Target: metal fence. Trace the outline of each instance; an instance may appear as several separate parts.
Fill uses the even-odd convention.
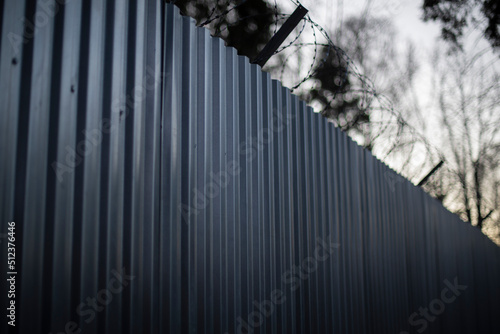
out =
[[[140,333],[402,333],[500,333],[500,249],[476,229],[443,208],[441,204],[378,161],[259,68],[180,14],[175,7],[158,1],[41,1],[3,0],[0,4],[2,11],[2,40],[0,52],[1,140],[0,144],[1,290],[1,308],[5,311],[15,299],[15,328],[21,333]],[[8,221],[15,222],[15,298],[7,297],[12,282],[7,280]],[[13,330],[4,314],[0,331]]]

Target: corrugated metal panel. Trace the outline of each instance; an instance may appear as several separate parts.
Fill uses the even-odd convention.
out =
[[[500,311],[500,249],[485,236],[444,209],[442,205],[389,169],[318,115],[266,73],[179,14],[176,8],[158,1],[67,1],[54,7],[55,1],[3,1],[2,40],[0,55],[1,134],[0,195],[1,234],[7,233],[7,221],[16,221],[17,271],[17,327],[21,333],[72,332],[78,327],[85,333],[396,333],[425,328],[427,333],[499,333],[496,317]],[[455,281],[468,287],[441,311],[439,301],[446,284]],[[23,17],[38,24],[34,36],[25,33],[26,43],[12,43],[12,35],[23,36]],[[419,308],[429,308],[438,314],[426,321]],[[8,290],[5,268],[0,283],[3,292]],[[2,241],[2,264],[7,257],[7,245]],[[9,301],[2,291],[1,308],[6,309]],[[9,329],[5,317],[0,326],[5,333]],[[120,287],[116,278],[129,276]]]
[[[159,328],[159,224],[161,92],[162,51],[164,31],[164,4],[160,1],[16,1],[2,1],[2,39],[0,65],[2,139],[0,177],[2,186],[0,208],[2,233],[6,232],[6,221],[16,221],[17,270],[18,274],[16,285],[17,320],[16,327],[21,333],[41,333],[73,331],[71,321],[75,321],[85,333],[124,332],[149,332]],[[99,294],[123,267],[135,277],[132,284],[112,296],[112,301],[101,310],[101,304],[94,310],[87,304],[87,298],[108,298]],[[6,292],[5,267],[2,265],[2,291]],[[6,243],[2,243],[2,264],[7,257]],[[6,295],[2,292],[1,306],[5,310],[8,302]],[[0,332],[7,333],[7,322],[2,320]]]

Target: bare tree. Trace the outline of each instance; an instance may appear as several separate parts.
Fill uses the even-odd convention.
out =
[[[434,76],[435,108],[439,126],[430,129],[434,136],[447,163],[447,168],[443,169],[425,186],[426,190],[441,200],[464,219],[481,229],[486,228],[499,227],[500,223],[499,215],[500,159],[500,78],[495,66],[496,57],[492,57],[488,63],[488,53],[481,52],[471,56],[463,52],[457,52],[443,56],[443,52],[436,52],[433,57],[432,67],[435,71]]]
[[[344,22],[341,30],[330,35],[336,35],[338,46],[343,50],[344,54],[340,54],[327,47],[322,48],[321,58],[325,60],[318,63],[312,78],[316,81],[316,85],[305,94],[306,100],[320,105],[320,112],[353,137],[361,144],[371,150],[382,133],[381,127],[387,127],[388,124],[373,125],[381,119],[373,113],[388,106],[383,106],[379,97],[385,96],[385,102],[397,99],[407,85],[401,83],[404,73],[404,69],[394,42],[396,33],[391,21],[385,18],[375,17],[365,12],[361,15],[348,18]]]

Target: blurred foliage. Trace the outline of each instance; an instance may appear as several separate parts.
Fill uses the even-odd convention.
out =
[[[345,20],[341,31],[329,32],[333,36],[338,36],[336,43],[341,49],[334,47],[323,47],[320,55],[318,64],[312,77],[315,81],[314,87],[304,96],[307,101],[320,105],[320,112],[353,137],[360,139],[360,143],[368,149],[372,150],[374,137],[372,126],[372,112],[376,98],[375,86],[378,94],[389,96],[393,100],[397,100],[405,89],[405,85],[401,83],[401,70],[399,64],[398,55],[394,47],[395,31],[391,21],[366,14],[350,17]],[[416,65],[412,65],[407,68],[414,72]],[[407,78],[402,82],[409,82]]]
[[[197,25],[207,26],[211,31],[212,35],[220,37],[225,40],[226,44],[235,48],[238,50],[238,54],[247,56],[251,59],[255,58],[260,51],[272,37],[274,26],[275,18],[275,8],[270,6],[266,1],[260,0],[232,0],[226,1],[204,0],[179,0],[175,1],[170,1],[180,8],[181,14],[193,17],[196,21]]]
[[[456,47],[461,48],[464,29],[472,25],[479,24],[485,37],[496,51],[500,51],[500,33],[499,29],[500,23],[500,0],[424,0],[423,4],[424,20],[426,21],[431,20],[440,22],[442,29],[442,37],[446,40],[451,42]]]
[[[318,102],[321,106],[320,112],[324,116],[333,120],[336,125],[345,131],[363,133],[363,126],[371,120],[368,111],[368,105],[364,104],[362,96],[353,93],[352,79],[349,75],[349,65],[345,57],[342,56],[332,48],[323,47],[319,58],[323,60],[316,69],[312,77],[317,80],[317,84],[308,93],[306,97],[307,101],[313,101]]]

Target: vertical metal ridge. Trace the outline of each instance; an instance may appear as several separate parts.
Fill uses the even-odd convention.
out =
[[[67,147],[75,148],[78,153],[91,148],[77,145],[77,133],[73,130],[77,127],[78,97],[79,57],[73,57],[73,54],[79,54],[81,35],[81,3],[72,3],[64,7],[56,18],[56,23],[54,31],[55,37],[61,41],[54,41],[54,53],[59,53],[53,55],[54,64],[60,63],[60,70],[52,72],[60,78],[53,78],[54,82],[53,87],[59,90],[57,95],[52,91],[51,124],[53,136],[49,135],[49,146],[54,147],[57,151],[49,160],[64,161]],[[69,319],[74,318],[72,311],[67,305],[72,305],[71,289],[73,265],[73,255],[79,253],[78,244],[74,242],[73,235],[80,232],[76,224],[74,204],[78,203],[75,199],[76,190],[75,173],[60,175],[54,174],[53,168],[49,168],[48,175],[48,187],[54,189],[53,225],[52,268],[53,272],[51,285],[58,288],[51,291],[52,308],[50,326],[43,330],[49,330],[53,328],[63,329]],[[68,20],[68,18],[76,16],[74,20]],[[56,122],[52,119],[56,117],[60,118]],[[53,161],[48,162],[53,167]],[[57,51],[56,47],[61,47]]]
[[[147,9],[146,2],[130,2],[129,15],[129,26],[128,51],[131,55],[127,64],[127,94],[133,96],[133,107],[126,120],[125,157],[125,180],[129,180],[125,185],[124,212],[124,245],[130,244],[130,247],[124,247],[123,267],[133,273],[137,273],[137,283],[123,293],[122,311],[124,331],[134,332],[143,331],[149,331],[153,328],[157,328],[151,316],[155,295],[151,293],[152,288],[143,289],[148,276],[148,267],[153,261],[154,255],[149,250],[155,244],[151,237],[150,219],[145,219],[148,215],[148,205],[141,200],[149,195],[145,188],[147,183],[145,175],[146,136],[144,128],[148,127],[154,137],[155,129],[155,124],[146,126],[146,101],[155,85],[150,86],[145,75],[149,69],[149,75],[158,71],[156,63],[146,65],[148,57],[148,40],[146,31]],[[149,321],[144,322],[144,314],[150,317]],[[144,239],[149,239],[151,243],[144,243]],[[151,303],[145,303],[144,299],[150,299]],[[151,286],[155,285],[150,278]],[[144,256],[145,261],[141,261]]]
[[[300,175],[301,171],[301,167],[297,158],[299,154],[301,142],[299,137],[299,133],[301,112],[298,102],[298,98],[287,93],[287,102],[290,106],[281,121],[286,128],[286,139],[288,142],[288,156],[289,174],[288,178],[290,185],[290,213],[293,218],[293,224],[291,224],[290,241],[291,246],[290,261],[291,265],[295,267],[300,263],[300,254],[302,251],[302,229],[303,219],[300,205],[298,204],[302,196],[302,187]],[[288,287],[287,293],[290,297],[291,301],[290,305],[291,313],[290,325],[295,332],[300,332],[302,327],[301,310],[302,304],[300,291],[292,287]]]
[[[161,152],[163,148],[161,140],[163,100],[163,87],[169,78],[162,64],[164,35],[165,11],[165,2],[161,1],[147,0],[145,7],[145,26],[144,39],[148,42],[143,46],[146,54],[144,63],[145,69],[145,78],[155,81],[154,88],[146,95],[145,108],[145,117],[143,129],[145,133],[145,152],[143,161],[144,167],[145,190],[144,203],[144,220],[149,222],[147,231],[149,240],[152,240],[149,250],[151,254],[145,253],[141,259],[145,262],[145,275],[149,275],[151,287],[146,284],[143,288],[150,297],[150,303],[151,311],[144,310],[144,314],[148,316],[144,323],[151,326],[144,326],[144,331],[159,332],[163,316],[160,309],[161,281],[159,270],[162,264],[159,250],[161,245],[161,231],[163,227],[159,224],[161,220]],[[148,83],[145,79],[144,87],[149,91]],[[148,131],[151,127],[154,131]],[[149,262],[148,257],[152,258]]]
[[[249,83],[249,66],[248,59],[242,56],[238,56],[238,64],[239,84],[236,89],[239,89],[238,106],[238,111],[239,117],[237,126],[239,130],[239,137],[235,138],[236,142],[236,154],[240,154],[240,162],[241,172],[239,188],[240,201],[239,216],[237,222],[239,222],[240,230],[238,238],[239,247],[241,251],[240,256],[241,265],[240,270],[240,295],[237,302],[239,304],[240,316],[246,315],[250,313],[251,302],[250,287],[251,274],[250,263],[250,251],[251,244],[248,240],[251,238],[249,212],[250,208],[249,189],[250,182],[249,158],[249,154],[252,154],[252,147],[246,142],[250,135],[250,117],[251,113],[250,108]],[[244,298],[250,295],[250,298]],[[247,147],[243,146],[247,143]]]
[[[189,171],[188,182],[188,188],[186,189],[188,204],[191,208],[196,206],[193,196],[193,191],[198,186],[196,177],[197,173],[198,130],[197,126],[198,110],[198,63],[197,54],[198,46],[197,31],[190,20],[184,16],[183,20],[184,25],[183,29],[186,31],[185,42],[190,41],[185,45],[184,56],[190,63],[186,69],[188,71],[182,75],[188,76],[188,85],[189,93],[184,93],[183,97],[186,101],[188,109],[183,111],[187,114],[189,126],[188,134],[189,138],[188,145],[185,149],[189,154],[187,163]],[[198,228],[198,217],[190,217],[187,227],[188,235],[186,256],[187,255],[188,270],[186,279],[188,282],[187,292],[188,298],[187,304],[188,312],[188,317],[187,322],[183,323],[184,328],[183,331],[196,331],[198,326],[198,314],[196,306],[198,302],[197,292],[198,266],[197,245],[199,241],[197,236]]]
[[[230,327],[229,331],[233,330],[236,332],[238,324],[236,319],[242,314],[241,299],[242,298],[241,291],[242,287],[241,276],[242,258],[240,245],[241,227],[237,223],[241,214],[240,177],[235,177],[234,181],[229,189],[228,195],[230,199],[228,203],[230,209],[229,218],[231,222],[228,233],[230,237],[231,242],[229,246],[234,251],[234,255],[229,258],[230,264],[228,269],[228,273],[231,291],[228,295],[232,296],[229,303],[229,310],[228,314]],[[238,175],[242,172],[242,163],[239,150],[240,136],[240,118],[243,117],[239,104],[240,102],[240,90],[236,83],[240,82],[239,61],[239,57],[235,49],[229,48],[226,51],[228,63],[228,87],[231,94],[227,94],[228,112],[228,120],[227,124],[230,129],[228,132],[228,158],[229,162],[233,162]]]
[[[293,225],[294,222],[291,213],[291,209],[293,204],[292,199],[293,194],[291,187],[290,177],[292,166],[290,163],[291,159],[290,142],[288,133],[290,132],[289,126],[285,121],[290,111],[290,92],[287,88],[280,86],[281,94],[281,98],[278,103],[280,107],[278,110],[277,121],[278,125],[276,130],[279,137],[278,143],[280,151],[279,156],[281,164],[280,173],[280,189],[281,193],[280,200],[282,208],[281,225],[282,244],[281,248],[282,252],[283,268],[282,274],[286,270],[294,265],[293,260],[293,255],[291,245]],[[293,311],[294,299],[289,290],[283,290],[287,297],[287,302],[283,307],[287,327],[282,329],[292,334],[294,331],[293,321],[294,323]]]
[[[327,191],[327,176],[329,172],[326,167],[327,163],[326,159],[327,155],[326,147],[328,138],[326,134],[328,122],[324,122],[320,115],[315,115],[318,123],[318,135],[319,139],[318,148],[318,167],[319,171],[318,190],[319,196],[318,200],[320,208],[320,224],[317,238],[325,238],[330,235],[329,230],[329,222],[330,224],[327,205],[328,196]],[[321,316],[323,325],[320,331],[327,332],[332,332],[330,321],[331,319],[328,311],[331,309],[330,301],[327,297],[329,294],[329,286],[328,281],[331,276],[330,269],[327,263],[322,262],[318,259],[316,259],[319,268],[318,271],[320,291],[320,296],[321,298],[319,307],[321,311]],[[318,244],[315,240],[315,246]]]
[[[82,164],[83,171],[82,212],[81,248],[80,279],[81,285],[79,289],[79,303],[89,296],[93,296],[99,290],[100,260],[102,256],[102,250],[99,246],[99,241],[102,237],[101,232],[103,228],[101,222],[102,213],[105,203],[101,204],[101,180],[103,164],[102,151],[108,140],[108,133],[104,129],[105,121],[109,122],[104,110],[104,75],[105,43],[108,38],[105,33],[106,31],[104,21],[107,11],[107,6],[103,3],[93,2],[88,9],[90,15],[88,26],[82,27],[82,30],[87,28],[89,37],[87,74],[80,73],[87,76],[86,99],[86,109],[80,108],[79,113],[86,113],[85,122],[86,130],[94,133],[98,136],[100,144],[94,146],[92,151],[87,155]],[[97,332],[99,323],[97,319],[91,319],[84,315],[79,322],[80,327],[84,326],[88,332]]]
[[[310,230],[308,255],[311,256],[314,248],[316,239],[321,236],[318,233],[318,227],[320,224],[319,195],[320,195],[318,190],[319,186],[319,157],[318,151],[320,138],[319,137],[318,129],[317,114],[313,112],[309,112],[308,116],[309,120],[310,138],[309,144],[310,154],[310,168],[311,196],[311,221],[309,227]],[[321,298],[319,289],[319,285],[317,271],[307,280],[310,282],[311,293],[313,301],[311,307],[311,323],[310,332],[316,333],[323,331],[320,327],[321,321],[320,306],[319,306]]]
[[[161,192],[160,247],[161,251],[160,258],[161,269],[160,274],[161,321],[160,332],[181,332],[182,311],[186,311],[182,307],[184,273],[181,266],[182,261],[189,255],[184,252],[186,245],[186,237],[191,212],[183,201],[182,184],[187,182],[188,172],[181,167],[189,150],[187,141],[189,130],[186,120],[189,114],[182,112],[187,106],[181,92],[187,87],[187,77],[185,69],[189,61],[184,52],[189,41],[183,38],[184,19],[180,15],[177,8],[172,6],[166,6],[165,22],[165,35],[164,74],[170,79],[165,81],[163,86],[162,127],[161,158],[162,172],[160,181],[161,185]]]
[[[338,236],[335,230],[336,215],[338,212],[335,199],[334,186],[336,183],[335,174],[337,170],[335,166],[336,161],[335,154],[335,141],[334,132],[330,129],[334,125],[329,122],[324,122],[325,131],[324,144],[324,150],[325,172],[324,178],[326,215],[326,230],[322,237],[325,238],[329,236],[331,240],[336,240]],[[336,317],[338,314],[336,295],[337,274],[335,269],[334,262],[336,253],[325,261],[327,268],[325,280],[326,300],[326,315],[327,319],[326,332],[337,332],[338,321]]]
[[[213,332],[213,306],[211,305],[213,300],[213,261],[212,263],[213,253],[213,205],[214,199],[219,195],[213,196],[213,185],[211,182],[210,176],[213,172],[212,168],[213,152],[212,146],[213,142],[213,132],[212,125],[215,111],[213,109],[213,86],[212,79],[213,75],[212,64],[212,47],[210,35],[207,29],[199,29],[199,32],[203,34],[204,52],[203,51],[204,83],[204,97],[203,108],[199,108],[204,112],[204,136],[202,145],[204,145],[203,172],[203,184],[198,188],[207,195],[208,204],[204,214],[204,222],[201,223],[204,228],[203,235],[204,243],[204,247],[198,250],[203,256],[203,271],[204,276],[201,283],[203,291],[203,321],[200,325],[200,329],[205,330],[210,333]]]
[[[126,2],[114,1],[112,9],[114,15],[113,40],[113,51],[106,56],[112,57],[111,102],[111,113],[110,117],[112,130],[110,133],[108,174],[109,173],[107,200],[108,210],[104,220],[107,226],[105,277],[106,282],[112,279],[112,270],[117,270],[123,267],[124,257],[123,253],[125,228],[124,205],[126,184],[125,183],[126,157],[125,144],[127,119],[133,110],[124,99],[127,95],[127,70],[130,65],[128,58],[129,53],[128,43],[132,42],[129,38],[129,7]],[[116,301],[108,305],[104,311],[104,327],[107,332],[111,331],[122,332],[122,311],[121,306],[123,298],[123,294],[118,294],[112,298]]]
[[[261,199],[260,236],[263,245],[261,250],[262,274],[260,283],[262,287],[261,294],[262,298],[268,299],[276,285],[272,278],[272,274],[273,264],[271,256],[272,252],[272,225],[265,222],[272,221],[272,215],[271,172],[272,136],[271,123],[269,117],[270,113],[266,111],[272,110],[271,91],[271,78],[269,73],[262,73],[261,82],[261,93],[262,103],[259,115],[259,121],[262,131],[262,154],[259,161],[260,187],[259,195]],[[264,333],[272,333],[273,319],[266,319],[263,330]]]
[[[306,209],[298,203],[304,203],[308,194],[305,194],[305,185],[303,181],[305,178],[305,160],[303,159],[304,153],[304,144],[305,140],[303,131],[302,131],[302,120],[308,110],[305,102],[300,101],[297,106],[292,120],[294,144],[296,153],[294,163],[297,167],[295,172],[297,173],[295,182],[297,186],[296,198],[297,202],[296,209],[297,215],[296,236],[295,240],[296,244],[296,255],[294,260],[294,264],[298,264],[305,257],[306,251],[304,243],[304,232],[307,228]],[[304,317],[305,311],[305,295],[298,289],[296,293],[296,326],[297,330],[300,334],[306,331],[305,326],[306,326]]]
[[[22,293],[21,302],[24,306],[20,316],[31,321],[20,322],[20,329],[33,332],[42,327],[42,323],[44,314],[38,311],[42,309],[44,287],[50,286],[47,281],[50,276],[50,268],[43,276],[45,259],[51,255],[45,251],[44,243],[47,235],[45,218],[46,210],[46,203],[40,198],[45,198],[47,187],[48,149],[50,109],[50,83],[53,79],[51,75],[52,71],[53,32],[54,22],[53,18],[48,18],[44,29],[38,30],[33,41],[33,53],[37,55],[33,60],[31,80],[31,94],[29,102],[29,114],[26,167],[26,186],[24,202],[23,243],[30,245],[31,252],[22,252],[22,272],[29,277],[41,277],[43,284],[35,281],[23,280],[21,284]],[[42,9],[37,2],[36,12]]]
[[[213,121],[211,129],[211,136],[210,142],[212,161],[208,178],[215,189],[215,194],[217,194],[213,200],[212,210],[210,220],[211,231],[210,242],[212,249],[210,256],[210,261],[211,269],[209,277],[211,286],[208,298],[210,303],[207,316],[211,324],[210,328],[212,332],[223,333],[222,329],[224,321],[222,312],[217,316],[213,309],[223,309],[224,302],[223,301],[224,296],[222,292],[225,286],[221,283],[227,279],[225,273],[222,269],[226,263],[225,254],[222,250],[225,245],[225,233],[226,223],[223,211],[224,209],[222,205],[225,198],[225,179],[219,178],[220,182],[215,181],[218,175],[222,177],[222,167],[225,165],[223,161],[224,151],[223,152],[224,143],[222,134],[227,133],[222,120],[225,120],[225,106],[224,95],[225,89],[224,85],[225,79],[224,72],[225,58],[225,52],[220,39],[210,38],[210,45],[212,56],[210,67],[213,74],[211,80],[210,84],[213,88],[213,98],[212,103],[209,107],[209,111],[213,116]],[[214,278],[219,276],[219,281]],[[217,240],[221,242],[214,242]]]

